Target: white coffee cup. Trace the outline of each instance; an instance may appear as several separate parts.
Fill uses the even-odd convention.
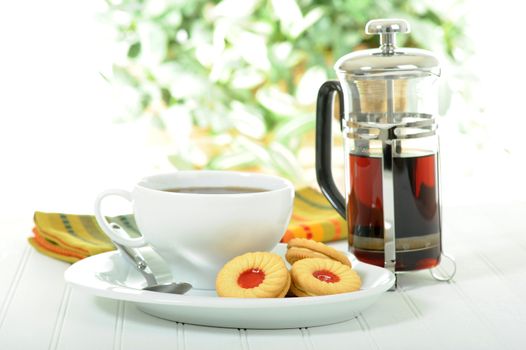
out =
[[[196,289],[214,289],[216,275],[223,265],[234,257],[250,251],[269,251],[275,247],[285,232],[291,216],[294,196],[294,187],[289,181],[278,177],[264,174],[226,171],[180,171],[146,177],[139,182],[131,192],[119,189],[106,190],[97,197],[95,205],[95,215],[100,226],[113,241],[128,247],[139,247],[149,243],[169,266],[176,280],[191,283]],[[142,237],[132,238],[118,230],[113,229],[102,214],[101,205],[104,198],[113,195],[120,196],[132,202],[134,216]],[[223,187],[256,188],[264,191],[258,192],[219,194],[199,193],[170,192],[166,189],[204,188],[202,187]]]

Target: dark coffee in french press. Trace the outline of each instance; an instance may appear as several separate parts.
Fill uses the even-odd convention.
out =
[[[370,21],[366,27],[366,34],[380,34],[380,47],[376,49],[357,51],[340,58],[334,66],[340,81],[329,81],[323,84],[318,93],[316,143],[316,162],[317,178],[322,191],[338,212],[348,220],[349,249],[359,260],[387,268],[393,271],[409,271],[432,268],[439,264],[442,251],[441,242],[441,219],[439,189],[439,144],[436,132],[437,89],[436,82],[440,74],[439,62],[433,54],[425,50],[396,47],[395,33],[409,33],[409,25],[405,20],[388,19]],[[333,117],[333,101],[336,94],[340,103],[341,121],[345,147],[346,195],[342,196],[335,185],[331,170],[331,125]]]

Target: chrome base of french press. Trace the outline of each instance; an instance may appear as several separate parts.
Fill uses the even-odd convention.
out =
[[[456,262],[453,256],[443,253],[442,254],[441,263],[437,266],[433,268],[429,269],[431,275],[435,280],[448,282],[448,281],[452,280],[456,273],[457,268],[456,266]],[[443,268],[444,257],[449,263],[450,265],[450,271]]]
[[[441,262],[439,265],[429,269],[428,270],[431,276],[437,281],[444,282],[448,282],[452,280],[456,274],[457,268],[456,262],[453,256],[441,252]],[[398,275],[402,274],[411,273],[417,271],[396,271],[392,268],[387,268],[394,274],[395,278],[395,282],[389,291],[395,291],[398,286]],[[443,265],[443,261],[447,261],[449,266],[445,269]],[[389,264],[391,266],[393,265]]]

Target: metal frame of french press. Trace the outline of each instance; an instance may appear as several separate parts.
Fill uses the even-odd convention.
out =
[[[386,116],[387,126],[381,129],[378,138],[382,143],[382,179],[384,227],[384,267],[397,275],[396,266],[396,232],[393,177],[393,158],[396,153],[401,153],[401,144],[400,140],[413,137],[431,136],[436,134],[436,124],[430,115],[419,115],[427,118],[409,125],[405,124],[404,128],[408,126],[421,128],[422,132],[411,135],[406,135],[398,132],[394,109],[394,79],[387,79],[386,83]],[[409,24],[403,20],[374,20],[368,22],[366,26],[366,34],[380,34],[380,48],[383,55],[394,55],[396,47],[396,33],[406,33],[410,32]],[[453,258],[441,251],[442,256],[451,261],[453,269],[447,276],[441,276],[436,273],[435,268],[429,270],[435,280],[446,281],[452,280],[456,272],[456,264]],[[441,202],[439,202],[439,230],[442,235],[442,211]],[[439,151],[437,149],[437,163],[440,167]],[[391,289],[396,289],[397,283],[395,278],[395,283]],[[440,193],[440,184],[437,180],[438,189]]]

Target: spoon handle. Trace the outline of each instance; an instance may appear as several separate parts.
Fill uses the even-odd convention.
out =
[[[151,271],[145,260],[140,256],[133,251],[132,249],[115,242],[113,242],[119,251],[121,255],[127,261],[145,278],[148,287],[157,285],[159,284],[155,276]]]

